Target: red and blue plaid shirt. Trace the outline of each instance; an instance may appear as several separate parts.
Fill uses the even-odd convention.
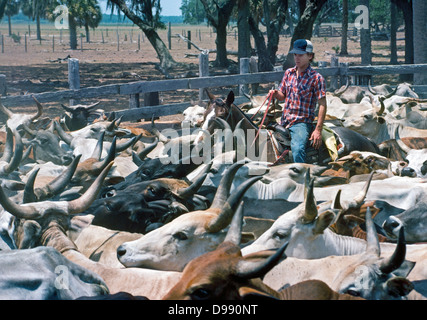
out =
[[[326,96],[325,84],[325,80],[323,76],[317,72],[309,65],[303,73],[297,76],[297,69],[296,67],[286,70],[279,88],[286,96],[281,121],[281,125],[287,128],[298,122],[312,123],[314,121],[316,105],[318,100]]]

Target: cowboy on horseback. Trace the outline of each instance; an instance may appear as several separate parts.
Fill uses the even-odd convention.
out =
[[[291,149],[294,162],[306,163],[306,148],[309,140],[315,149],[319,149],[322,143],[322,130],[327,108],[326,99],[326,87],[324,77],[314,70],[310,64],[314,58],[313,45],[309,40],[299,39],[294,42],[293,49],[289,52],[294,54],[295,66],[285,71],[282,81],[278,89],[269,91],[269,96],[280,101],[285,101],[280,125],[276,124],[274,129],[280,132],[283,128],[288,129],[291,137]],[[314,126],[316,104],[319,105],[318,117],[317,124]]]

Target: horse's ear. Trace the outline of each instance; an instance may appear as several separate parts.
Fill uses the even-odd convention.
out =
[[[205,91],[208,96],[210,100],[210,101],[214,101],[216,99],[215,95],[214,95],[208,91],[209,90],[205,88]]]
[[[235,98],[234,93],[233,91],[230,91],[227,97],[226,104],[229,105],[229,106],[233,104]]]

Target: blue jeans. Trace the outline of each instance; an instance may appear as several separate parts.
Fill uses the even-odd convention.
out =
[[[306,160],[306,148],[308,140],[312,131],[312,127],[313,127],[311,123],[306,123],[300,122],[293,125],[288,129],[291,135],[291,148],[293,159],[295,163],[304,163]]]

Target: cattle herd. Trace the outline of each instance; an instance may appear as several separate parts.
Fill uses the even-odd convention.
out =
[[[232,90],[221,99],[209,93],[208,103],[194,103],[184,111],[181,126],[160,131],[155,121],[149,129],[106,115],[97,105],[64,107],[64,117],[53,119],[44,116],[42,105],[34,98],[38,111],[34,114],[18,114],[0,104],[0,111],[8,117],[0,132],[0,299],[22,300],[127,299],[152,300],[270,299],[279,300],[408,300],[427,298],[427,203],[427,106],[406,82],[393,88],[387,85],[362,87],[347,84],[338,90],[327,93],[327,115],[324,132],[326,156],[306,164],[294,163],[281,157],[280,145],[270,124],[280,118],[282,106],[274,101],[268,106],[266,96],[250,97],[247,103],[236,106]]]

